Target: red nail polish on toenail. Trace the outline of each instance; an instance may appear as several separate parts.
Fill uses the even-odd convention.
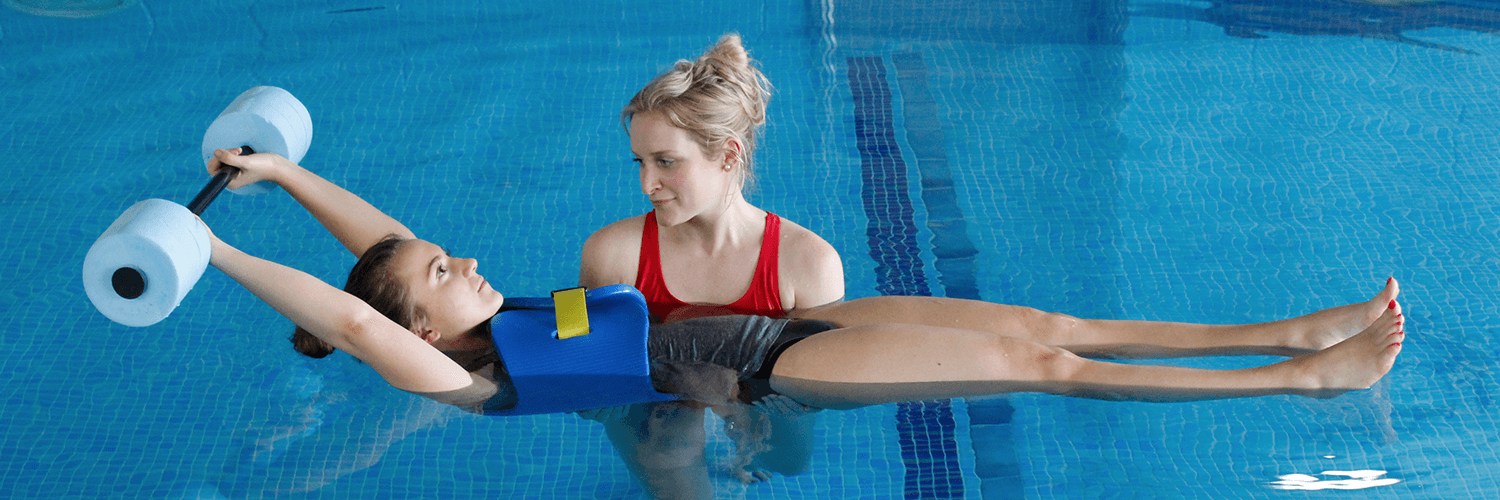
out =
[[[1396,305],[1396,301],[1392,300],[1391,300],[1388,307],[1390,309],[1394,309],[1394,308]]]

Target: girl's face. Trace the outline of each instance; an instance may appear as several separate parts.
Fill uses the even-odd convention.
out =
[[[685,130],[672,125],[661,113],[649,112],[633,116],[630,126],[631,150],[640,168],[639,174],[643,193],[648,196],[656,210],[658,223],[663,226],[675,226],[703,214],[717,214],[727,209],[731,197],[737,187],[732,169],[725,169],[726,161],[722,154],[717,157],[705,153]]]
[[[424,311],[426,328],[440,333],[444,339],[455,340],[494,316],[504,302],[504,296],[492,287],[477,271],[477,260],[452,258],[443,248],[424,240],[413,240],[402,244],[393,257],[391,269],[398,281],[405,286],[410,301]]]

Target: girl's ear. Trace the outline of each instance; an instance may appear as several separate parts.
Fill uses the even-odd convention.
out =
[[[428,326],[426,320],[420,318],[413,320],[410,331],[429,344],[433,344],[442,338],[441,334]]]

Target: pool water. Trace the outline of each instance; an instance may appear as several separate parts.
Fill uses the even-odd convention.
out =
[[[617,112],[638,88],[677,59],[696,56],[725,32],[738,31],[775,86],[751,201],[821,234],[843,255],[850,297],[907,294],[978,298],[1089,317],[1223,323],[1264,322],[1366,299],[1391,275],[1401,280],[1409,337],[1394,370],[1373,388],[1322,401],[1289,396],[1173,404],[1092,401],[1031,394],[822,412],[811,473],[745,487],[728,476],[732,450],[718,419],[709,418],[709,463],[720,498],[1275,498],[1356,493],[1372,498],[1478,498],[1500,496],[1499,417],[1489,389],[1497,386],[1500,160],[1500,5],[1474,0],[1387,7],[1347,0],[884,2],[641,2],[454,6],[372,0],[305,2],[91,2],[96,16],[43,15],[67,2],[8,0],[0,12],[0,153],[5,160],[0,205],[8,244],[0,247],[0,310],[15,320],[0,338],[0,496],[26,498],[643,498],[596,425],[571,415],[481,418],[394,390],[348,356],[306,360],[286,347],[292,325],[216,270],[209,270],[170,318],[146,329],[114,325],[89,305],[78,274],[88,246],[127,206],[147,197],[186,202],[205,182],[198,146],[209,123],[238,93],[260,84],[286,88],[309,108],[316,133],[304,165],[367,199],[456,255],[478,257],[488,279],[511,296],[536,296],[577,283],[578,249],[594,228],[647,210]],[[283,191],[255,197],[225,195],[203,214],[217,235],[245,250],[339,284],[354,259]],[[1275,357],[1173,360],[1212,369],[1265,364]]]

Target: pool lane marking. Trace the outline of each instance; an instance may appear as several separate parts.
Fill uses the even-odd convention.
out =
[[[849,57],[848,61],[848,79],[854,104],[856,144],[861,156],[863,205],[868,224],[866,232],[872,258],[876,263],[876,290],[883,295],[931,296],[916,236],[915,209],[909,194],[908,169],[895,135],[894,113],[884,60],[880,57]],[[904,498],[942,499],[963,498],[964,490],[950,400],[898,403],[896,419],[905,470]]]

